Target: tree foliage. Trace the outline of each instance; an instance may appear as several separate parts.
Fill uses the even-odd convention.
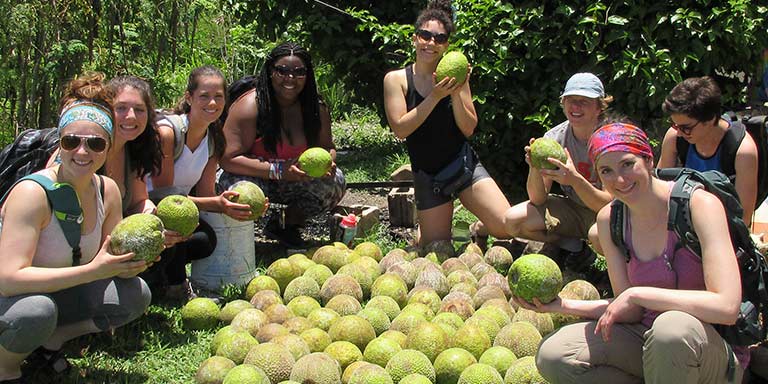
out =
[[[130,73],[150,80],[161,105],[168,106],[181,96],[190,68],[203,64],[215,64],[232,80],[257,71],[268,51],[281,41],[294,40],[308,47],[316,59],[320,89],[336,117],[351,110],[352,104],[381,106],[383,74],[412,61],[413,22],[426,0],[394,0],[373,2],[354,0],[60,0],[54,1],[30,0],[20,3],[0,2],[0,9],[7,17],[0,19],[0,81],[0,123],[6,136],[20,127],[50,126],[55,121],[57,100],[63,85],[74,75],[88,69],[105,71],[108,76]],[[674,84],[689,76],[712,75],[719,78],[727,105],[745,103],[749,84],[760,61],[760,51],[768,40],[766,0],[693,0],[671,1],[643,0],[527,0],[514,2],[495,0],[452,0],[457,10],[457,31],[452,37],[452,49],[464,50],[473,66],[471,82],[481,123],[473,140],[487,167],[511,193],[518,196],[526,170],[521,153],[529,137],[541,135],[546,128],[564,119],[557,99],[568,76],[579,71],[593,71],[604,81],[607,91],[615,97],[614,109],[641,121],[651,132],[661,116],[660,103]]]

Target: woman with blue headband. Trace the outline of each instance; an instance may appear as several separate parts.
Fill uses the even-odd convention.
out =
[[[594,300],[577,300],[558,297],[544,305],[535,298],[531,304],[520,298],[515,299],[523,307],[541,312],[558,312],[590,320],[564,326],[542,340],[535,360],[541,373],[550,383],[741,383],[741,376],[750,358],[745,347],[727,344],[712,325],[734,323],[738,316],[741,297],[739,270],[731,242],[724,208],[717,197],[703,189],[693,190],[690,201],[692,222],[701,243],[700,256],[683,245],[678,235],[666,226],[673,182],[656,178],[653,173],[654,159],[646,134],[636,125],[621,122],[604,125],[593,133],[588,143],[588,153],[603,186],[614,198],[624,204],[624,244],[629,254],[628,258],[612,240],[610,228],[611,204],[606,206],[597,213],[598,234],[604,252],[614,298]]]
[[[121,195],[115,181],[95,174],[104,164],[113,139],[114,121],[111,106],[112,94],[103,84],[103,74],[90,73],[73,80],[65,90],[58,127],[60,142],[60,163],[36,173],[56,183],[70,185],[76,193],[82,209],[79,259],[67,241],[57,216],[53,213],[44,188],[34,181],[24,180],[14,186],[0,211],[0,254],[3,258],[0,268],[0,383],[23,383],[21,363],[26,358],[31,369],[63,374],[71,367],[60,351],[64,342],[85,334],[106,331],[123,325],[139,317],[150,304],[150,292],[146,284],[136,275],[147,268],[146,261],[131,261],[133,254],[113,255],[108,252],[109,234],[122,217]]]

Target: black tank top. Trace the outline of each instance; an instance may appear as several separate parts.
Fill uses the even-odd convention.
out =
[[[451,98],[447,96],[440,100],[424,122],[412,133],[405,139],[413,170],[421,170],[430,174],[434,174],[455,159],[466,140],[456,123],[452,111]],[[407,81],[406,105],[408,111],[413,109],[425,99],[417,91],[414,83],[413,66],[409,65],[405,68]]]

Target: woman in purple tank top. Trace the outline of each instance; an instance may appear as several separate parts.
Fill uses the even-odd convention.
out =
[[[692,221],[702,245],[701,258],[678,246],[679,238],[666,229],[671,183],[653,177],[654,158],[646,135],[639,127],[626,123],[613,123],[602,126],[589,139],[589,155],[606,190],[627,206],[625,241],[630,253],[629,263],[610,237],[610,204],[603,208],[597,215],[598,232],[605,255],[614,298],[597,300],[575,300],[560,298],[544,305],[535,298],[533,304],[516,297],[520,306],[540,312],[555,312],[577,316],[587,320],[564,326],[543,339],[536,357],[538,369],[549,382],[566,383],[708,383],[739,382],[749,357],[741,349],[728,346],[711,324],[734,324],[738,315],[741,296],[738,265],[731,245],[724,209],[718,198],[701,188],[693,192],[691,198]]]

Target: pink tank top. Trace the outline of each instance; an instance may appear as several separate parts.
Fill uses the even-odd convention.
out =
[[[277,160],[281,160],[296,159],[307,149],[307,145],[295,146],[282,142],[278,142],[276,148],[276,154],[267,151],[263,142],[263,138],[260,137],[255,140],[250,149],[250,154],[254,157],[270,161]]]
[[[706,290],[701,258],[683,246],[676,250],[677,245],[680,241],[678,235],[673,231],[667,231],[666,246],[661,256],[649,261],[641,261],[637,258],[631,245],[632,241],[630,221],[627,214],[625,227],[626,241],[630,255],[630,260],[627,267],[629,282],[631,286],[646,286],[670,289],[695,290]],[[747,367],[750,357],[747,347],[731,346],[742,367]],[[641,323],[650,328],[659,312],[645,309]]]

